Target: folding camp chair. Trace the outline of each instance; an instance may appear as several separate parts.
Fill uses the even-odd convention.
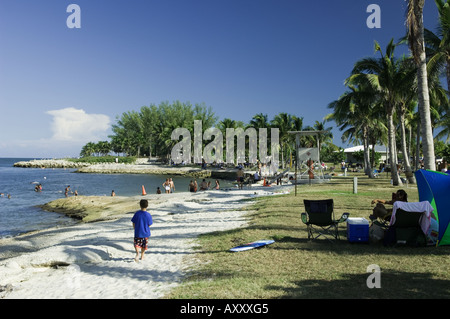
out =
[[[331,241],[330,237],[334,239],[339,239],[338,224],[346,221],[350,213],[344,213],[339,220],[334,220],[334,204],[332,199],[328,199],[326,200],[304,200],[304,204],[306,212],[301,214],[302,222],[307,225],[308,239],[314,240],[323,235],[326,238]]]
[[[405,211],[401,209],[397,209],[395,217],[395,222],[389,226],[388,233],[388,242],[384,244],[405,244],[411,246],[425,246],[427,242],[425,234],[423,232],[420,223],[422,217],[423,219],[425,212],[411,212]]]
[[[384,167],[380,170],[378,170],[374,169],[373,173],[374,177],[379,177],[379,174],[383,173],[385,168]]]

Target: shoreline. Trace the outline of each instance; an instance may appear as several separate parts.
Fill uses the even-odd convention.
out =
[[[195,267],[196,239],[200,234],[239,228],[247,224],[247,211],[241,209],[250,204],[245,199],[261,196],[267,196],[293,189],[289,187],[263,187],[257,186],[242,190],[215,190],[193,193],[180,193],[124,197],[113,197],[81,196],[77,198],[72,197],[54,201],[55,206],[60,205],[60,212],[77,210],[96,217],[90,219],[98,221],[78,223],[74,225],[57,227],[0,240],[0,298],[53,298],[117,298],[121,299],[138,298],[162,298],[174,287]],[[143,198],[149,199],[149,210],[154,220],[149,245],[149,250],[142,262],[134,262],[133,234],[131,218],[138,209],[138,201]]]

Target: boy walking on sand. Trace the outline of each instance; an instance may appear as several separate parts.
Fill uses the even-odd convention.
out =
[[[136,253],[135,259],[136,263],[138,261],[139,251],[140,249],[141,255],[140,261],[144,259],[144,254],[148,247],[148,240],[150,236],[150,228],[149,228],[152,224],[152,217],[149,212],[146,211],[148,206],[148,200],[142,199],[140,202],[140,210],[136,212],[131,220],[133,224],[134,232],[134,245]]]

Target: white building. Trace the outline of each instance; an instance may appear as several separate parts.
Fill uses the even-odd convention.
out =
[[[360,162],[353,157],[353,153],[364,150],[364,146],[362,145],[357,145],[359,146],[355,146],[344,149],[344,152],[346,156],[346,163],[357,163]],[[384,162],[387,158],[387,148],[384,146],[375,145],[375,152],[376,152],[381,154],[380,162]],[[371,151],[372,149],[372,145],[370,145],[369,147]]]

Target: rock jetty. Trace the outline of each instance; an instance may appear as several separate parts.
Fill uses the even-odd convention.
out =
[[[41,160],[38,160],[22,161],[14,163],[13,167],[34,168],[78,168],[90,166],[90,164],[86,163],[78,163],[62,159],[45,159]]]

